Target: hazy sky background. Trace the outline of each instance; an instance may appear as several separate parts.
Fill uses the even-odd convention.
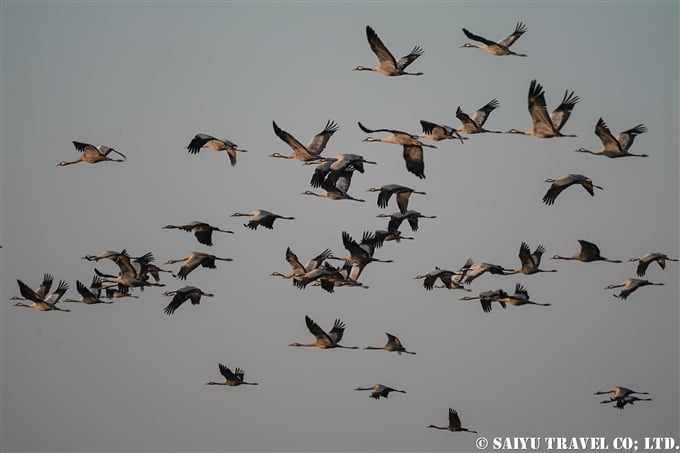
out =
[[[585,263],[548,260],[549,256],[575,254],[580,238],[597,243],[606,257],[624,260],[657,250],[678,259],[679,237],[679,6],[678,2],[439,2],[433,3],[1,2],[1,191],[0,206],[2,451],[472,451],[477,435],[426,429],[429,424],[445,425],[449,406],[458,410],[465,426],[488,436],[584,436],[679,437],[679,263],[669,263],[665,272],[652,265],[645,278],[666,286],[642,288],[623,302],[603,287],[635,275],[635,263]],[[235,259],[213,270],[197,269],[183,282],[163,274],[164,288],[151,288],[111,305],[62,304],[72,313],[40,312],[11,306],[19,278],[35,288],[46,271],[71,284],[66,297],[76,297],[76,279],[89,284],[95,266],[80,256],[125,248],[135,257],[152,251],[159,265],[196,249]],[[303,291],[269,273],[290,271],[284,257],[288,245],[304,261],[328,247],[342,257],[342,230],[359,239],[364,231],[387,227],[380,210],[368,188],[396,182],[428,193],[411,197],[411,208],[438,218],[421,220],[419,232],[401,231],[417,240],[386,244],[375,256],[395,263],[369,265],[360,278],[371,289],[339,288],[332,295],[312,286]],[[549,110],[555,108],[568,88],[581,98],[563,131],[579,137],[555,139],[489,134],[472,136],[464,145],[449,140],[425,151],[425,181],[407,172],[398,145],[361,143],[366,136],[355,124],[420,132],[420,119],[458,126],[457,105],[469,114],[495,97],[501,104],[487,122],[488,129],[530,129],[526,92],[533,78],[544,86]],[[553,304],[549,307],[510,307],[483,313],[478,302],[459,301],[464,291],[426,291],[415,277],[438,266],[457,269],[468,257],[516,268],[520,242],[547,247],[542,267],[559,272],[526,276],[481,276],[470,286],[472,293],[524,283],[533,299]],[[367,203],[305,197],[313,168],[267,155],[291,150],[272,133],[272,119],[305,144],[330,118],[340,125],[324,154],[357,153],[380,163],[355,176],[349,192]],[[336,317],[346,322],[345,346],[383,345],[386,332],[395,333],[414,354],[287,347],[290,342],[313,340],[303,321],[307,314],[328,330]],[[410,68],[424,76],[391,78],[350,69],[377,64],[364,35],[369,23],[398,59],[419,44],[426,52]],[[650,154],[649,158],[608,159],[574,152],[578,147],[601,148],[593,127],[602,116],[615,134],[643,122],[650,131],[637,137],[630,152]],[[493,40],[506,37],[521,20],[529,29],[512,48],[529,58],[494,57],[476,49],[463,49],[463,27]],[[128,156],[128,162],[56,167],[57,162],[77,158],[71,140],[110,145]],[[550,208],[541,202],[550,178],[570,172],[586,174],[605,189],[592,198],[578,186],[565,191]],[[225,138],[248,150],[232,168],[224,154],[206,150],[192,156],[184,148],[198,131]],[[161,293],[189,283],[217,295],[198,306],[184,305],[171,317],[162,313],[169,299]],[[653,400],[617,411],[592,393],[618,385],[649,392]],[[191,234],[161,229],[162,225],[202,220],[237,234],[214,236],[214,247],[199,245]],[[276,222],[274,230],[249,230],[229,214],[260,208],[297,219]],[[243,369],[257,387],[212,387],[204,383],[220,379],[217,362]],[[377,402],[353,388],[380,383],[408,391]],[[95,267],[116,274],[115,264],[104,260]]]

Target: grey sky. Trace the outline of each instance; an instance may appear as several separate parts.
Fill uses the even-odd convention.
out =
[[[448,407],[458,409],[464,425],[486,436],[581,436],[680,437],[678,263],[651,267],[645,278],[666,286],[643,288],[622,302],[603,287],[635,275],[635,264],[587,263],[548,260],[553,254],[572,255],[582,238],[597,243],[606,257],[625,260],[653,250],[679,255],[679,2],[532,2],[340,3],[1,2],[0,270],[2,451],[473,451],[476,435],[428,430],[427,424],[445,424]],[[125,248],[134,256],[153,251],[159,264],[197,249],[235,260],[192,272],[186,282],[218,296],[165,316],[163,292],[186,284],[164,274],[165,289],[151,288],[109,306],[70,306],[72,313],[41,312],[13,307],[9,299],[18,293],[16,278],[36,287],[45,271],[71,284],[67,297],[76,297],[75,280],[90,283],[94,266],[80,256]],[[342,230],[359,239],[363,231],[387,227],[376,201],[367,188],[396,182],[428,193],[411,197],[411,207],[438,219],[422,220],[413,240],[387,244],[375,254],[394,263],[369,265],[360,278],[370,289],[338,288],[333,296],[311,286],[302,291],[269,273],[289,271],[284,255],[289,245],[303,261],[327,248],[343,256]],[[458,126],[456,106],[470,113],[495,97],[501,104],[487,122],[488,129],[530,128],[526,93],[532,78],[543,84],[550,111],[570,89],[581,98],[563,131],[579,138],[553,139],[487,134],[425,150],[425,180],[406,172],[399,146],[361,142],[366,136],[355,124],[420,132],[420,119]],[[542,267],[559,272],[529,276],[482,276],[471,285],[472,292],[524,284],[533,298],[552,307],[510,307],[483,314],[478,302],[460,302],[463,291],[425,291],[416,276],[438,266],[457,269],[467,257],[515,268],[520,242],[547,247]],[[266,156],[290,149],[273,134],[272,120],[304,143],[330,119],[340,126],[324,154],[357,153],[380,163],[355,176],[349,192],[367,203],[306,198],[312,167]],[[327,330],[338,317],[347,323],[344,345],[383,345],[386,331],[395,334],[418,355],[287,347],[292,341],[311,341],[303,316],[308,315]],[[350,69],[377,64],[364,35],[369,23],[397,58],[420,44],[426,51],[410,68],[424,76],[391,78]],[[580,147],[600,149],[593,127],[602,116],[614,134],[644,122],[650,132],[638,136],[630,152],[649,153],[649,158],[610,159],[573,152]],[[464,49],[462,27],[494,40],[508,35],[519,20],[530,30],[512,47],[529,58],[494,57],[475,49]],[[128,162],[56,167],[57,162],[77,158],[71,140],[111,146],[127,155]],[[578,186],[565,191],[550,208],[541,202],[549,178],[570,172],[586,174],[605,189],[592,198]],[[192,156],[184,148],[198,131],[228,139],[248,150],[232,168],[224,155],[206,149]],[[615,411],[592,392],[619,385],[649,392],[654,401]],[[189,233],[161,229],[162,225],[203,220],[237,234],[215,236],[212,249],[198,244]],[[250,232],[231,214],[260,208],[297,218]],[[224,388],[203,385],[220,378],[217,363],[243,368],[257,387]],[[408,391],[377,402],[353,388],[381,383]],[[108,260],[95,266],[104,272],[117,271]]]

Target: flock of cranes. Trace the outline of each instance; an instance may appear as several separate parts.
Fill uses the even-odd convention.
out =
[[[377,206],[385,210],[394,198],[398,211],[389,214],[380,212],[376,217],[389,219],[385,230],[365,231],[358,241],[346,231],[341,232],[341,242],[348,254],[338,258],[327,248],[303,264],[289,246],[284,253],[291,270],[287,273],[273,272],[269,275],[292,281],[293,286],[302,290],[311,285],[332,293],[339,287],[369,288],[358,280],[370,263],[392,263],[373,255],[387,241],[415,240],[399,231],[405,221],[412,232],[418,232],[419,219],[435,219],[436,215],[425,215],[408,207],[413,194],[427,196],[426,192],[393,183],[369,188],[366,192],[377,193]],[[105,274],[97,270],[89,287],[79,280],[75,283],[80,299],[62,299],[70,285],[61,280],[56,290],[50,293],[53,277],[46,273],[38,289],[32,290],[22,280],[17,280],[22,298],[33,303],[16,302],[15,306],[32,308],[41,311],[71,311],[57,306],[60,301],[87,304],[111,304],[113,298],[136,297],[132,289],[166,285],[160,282],[160,273],[170,273],[179,280],[186,280],[196,268],[216,269],[216,262],[234,260],[199,251],[188,252],[182,259],[168,259],[164,265],[182,264],[177,274],[155,266],[152,253],[132,258],[126,250],[116,252],[107,250],[95,255],[86,255],[83,259],[94,262],[110,260],[120,268],[117,275]],[[331,138],[339,129],[338,124],[329,119],[324,128],[304,145],[272,121],[273,133],[291,148],[290,154],[272,153],[271,157],[293,160],[316,166],[309,185],[323,190],[320,194],[309,190],[302,194],[337,200],[366,201],[348,194],[354,171],[365,173],[365,164],[377,165],[356,154],[339,154],[331,158],[322,155]],[[423,141],[457,140],[463,145],[468,138],[460,134],[504,133],[499,130],[487,130],[485,125],[491,113],[501,105],[497,99],[492,99],[469,116],[458,106],[456,116],[462,124],[457,128],[421,120],[422,133],[416,134],[388,128],[370,129],[358,122],[360,130],[368,134],[387,133],[381,137],[368,136],[363,141],[401,145],[407,172],[425,180],[424,148],[437,148]],[[424,290],[444,289],[471,292],[469,286],[484,274],[503,276],[518,274],[529,275],[559,271],[540,268],[545,246],[540,244],[532,251],[527,242],[522,242],[519,251],[520,267],[514,268],[468,258],[460,268],[449,270],[438,267],[413,279],[423,279]],[[541,138],[577,137],[561,132],[579,99],[574,92],[566,91],[560,104],[549,114],[542,85],[533,79],[529,86],[528,109],[532,124],[529,130],[508,129],[505,133],[528,135]],[[419,75],[424,73],[405,71],[425,51],[416,45],[409,54],[397,60],[385,46],[372,27],[366,26],[366,35],[371,49],[380,61],[376,67],[355,66],[355,71],[374,71],[386,76]],[[581,148],[575,151],[613,158],[648,155],[628,152],[636,136],[648,131],[642,123],[615,136],[600,117],[594,131],[604,147],[596,152]],[[550,303],[531,300],[524,284],[515,283],[514,292],[496,289],[482,291],[475,295],[462,296],[460,300],[479,300],[484,313],[490,313],[494,302],[502,307],[531,305],[547,307]],[[307,315],[304,323],[315,340],[305,343],[293,342],[290,347],[360,349],[341,344],[346,324],[338,318],[327,332]],[[513,33],[497,43],[463,29],[465,36],[481,44],[464,43],[461,47],[478,48],[494,56],[527,56],[509,49],[528,29],[519,21]],[[580,185],[592,196],[603,188],[584,175],[571,173],[561,177],[545,179],[551,186],[542,198],[545,205],[553,205],[564,190],[573,185]],[[63,166],[76,163],[123,162],[127,157],[112,148],[73,141],[75,148],[82,153],[77,160],[57,164]],[[248,152],[230,141],[199,133],[187,145],[188,153],[197,154],[204,148],[226,152],[232,166],[236,165],[237,152]],[[196,286],[186,285],[162,295],[172,298],[163,311],[171,316],[187,301],[197,306],[203,297],[215,297]],[[192,233],[200,245],[213,246],[213,233],[236,233],[198,220],[183,224],[168,224],[161,229],[177,229]],[[257,209],[246,213],[236,211],[230,217],[249,217],[244,227],[254,231],[259,227],[272,230],[276,220],[296,220],[292,217]],[[623,262],[602,257],[597,244],[579,239],[580,251],[569,257],[554,255],[552,260]],[[595,394],[612,394],[611,398],[601,403],[614,403],[619,410],[638,401],[651,400],[633,395],[642,393],[621,387]],[[663,270],[668,261],[678,261],[662,253],[650,252],[628,261],[637,263],[636,275],[642,278],[653,261]],[[239,368],[231,369],[219,362],[219,371],[225,380],[206,384],[227,386],[258,385],[244,380],[244,371]],[[622,288],[615,297],[625,300],[640,287],[664,284],[629,277],[620,284],[610,284],[606,289]],[[365,350],[382,350],[413,355],[394,334],[386,333],[387,341],[383,346],[366,346]],[[407,393],[380,383],[369,387],[356,387],[356,391],[369,391],[372,399],[387,398],[390,392]],[[477,432],[463,427],[457,411],[449,407],[447,426],[427,426],[442,430]],[[111,152],[120,155],[123,159],[109,158]],[[343,264],[337,267],[329,264],[333,259]]]

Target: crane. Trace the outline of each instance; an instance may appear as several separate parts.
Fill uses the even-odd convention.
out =
[[[382,247],[383,243],[387,241],[394,241],[398,243],[403,239],[408,240],[413,240],[416,238],[412,237],[403,236],[400,231],[392,232],[385,230],[380,229],[373,231],[376,239],[376,248]]]
[[[296,254],[292,251],[290,247],[287,247],[285,256],[286,260],[291,266],[291,272],[284,274],[278,272],[274,272],[269,275],[274,276],[278,276],[287,279],[297,276],[301,276],[308,272],[318,268],[323,264],[325,260],[333,257],[332,253],[330,249],[326,249],[308,261],[303,266]]]
[[[522,22],[517,22],[514,32],[498,42],[490,40],[478,35],[473,34],[465,28],[462,29],[464,33],[469,39],[483,43],[479,45],[466,42],[460,48],[477,48],[495,56],[507,56],[509,55],[522,57],[526,57],[526,54],[516,53],[509,48],[528,30]]]
[[[70,312],[70,310],[60,308],[56,305],[68,289],[68,285],[65,281],[61,280],[58,285],[57,289],[47,296],[40,296],[23,282],[20,280],[16,280],[19,286],[20,292],[24,299],[32,301],[32,304],[26,304],[19,302],[15,303],[14,306],[36,309],[40,311],[59,311]]]
[[[43,299],[47,296],[52,286],[53,282],[53,276],[48,273],[44,273],[43,279],[41,283],[34,291],[37,296]],[[12,300],[29,300],[24,297],[18,296],[14,296],[9,299]]]
[[[638,262],[636,273],[639,277],[644,276],[646,272],[648,267],[651,263],[656,262],[661,269],[665,269],[666,263],[668,261],[672,261],[676,262],[680,260],[670,258],[665,254],[657,252],[648,252],[638,258],[632,258],[627,261],[632,262]]]
[[[418,231],[418,222],[420,218],[427,218],[431,219],[438,216],[428,216],[414,210],[408,210],[402,213],[400,212],[394,212],[391,214],[380,214],[375,217],[383,218],[385,217],[390,218],[388,225],[388,232],[393,233],[397,232],[402,222],[406,219],[412,231]]]
[[[377,200],[377,205],[381,208],[386,208],[391,197],[394,195],[396,199],[396,202],[400,212],[403,214],[408,210],[408,205],[411,194],[415,193],[418,194],[426,195],[427,192],[417,191],[409,187],[397,184],[387,184],[377,188],[374,187],[367,190],[369,192],[379,192]]]
[[[496,290],[488,290],[480,292],[477,296],[463,296],[458,300],[479,300],[481,304],[482,308],[485,313],[489,313],[492,309],[491,302],[498,302],[504,310],[506,307],[506,303],[501,299],[509,295],[505,291],[501,289]]]
[[[419,120],[423,131],[418,137],[426,138],[434,141],[438,141],[452,139],[458,139],[462,145],[467,138],[462,137],[456,129],[450,126],[444,125],[423,120]]]
[[[442,430],[457,431],[464,431],[473,433],[477,433],[477,431],[472,430],[462,427],[460,418],[456,410],[449,408],[448,419],[448,425],[443,426],[429,425],[428,428],[434,428]]]
[[[126,156],[110,147],[102,145],[95,146],[87,143],[72,141],[73,144],[76,149],[81,152],[78,158],[72,161],[62,161],[57,164],[57,166],[65,166],[82,162],[88,163],[92,164],[105,161],[122,162],[126,161]],[[123,157],[123,159],[114,159],[108,156],[112,152],[113,152]]]
[[[206,383],[206,385],[221,385],[228,386],[251,385],[258,385],[258,383],[253,383],[244,381],[244,371],[240,368],[235,368],[234,372],[221,363],[217,363],[220,371],[225,380],[221,382],[215,382],[211,381]]]
[[[371,26],[367,25],[366,30],[367,39],[372,50],[378,58],[379,62],[377,66],[371,68],[362,66],[357,66],[352,70],[359,71],[374,71],[386,76],[390,76],[413,75],[418,76],[423,74],[422,72],[410,73],[404,70],[419,57],[425,53],[420,46],[415,46],[408,55],[401,58],[397,61],[390,51],[386,47]]]
[[[284,155],[276,152],[269,156],[272,157],[291,159],[296,159],[304,162],[317,161],[321,158],[320,154],[325,148],[332,135],[339,129],[338,124],[329,119],[324,129],[309,140],[307,146],[302,145],[294,136],[280,128],[274,120],[272,123],[275,134],[292,149],[292,153],[288,155]]]
[[[384,350],[393,352],[397,352],[399,356],[404,353],[415,355],[416,353],[405,349],[398,337],[386,332],[385,334],[387,337],[387,342],[382,346],[376,347],[368,346],[363,349],[372,350]]]
[[[362,141],[369,142],[380,142],[401,145],[403,150],[403,157],[407,170],[422,179],[425,179],[424,168],[424,160],[423,147],[436,148],[436,146],[423,143],[418,139],[418,136],[401,131],[389,129],[379,129],[373,130],[367,128],[358,122],[360,129],[366,133],[387,132],[391,134],[381,138],[367,137]]]
[[[199,243],[209,246],[213,246],[212,239],[212,233],[215,231],[226,233],[234,234],[234,231],[224,230],[204,222],[196,221],[192,221],[182,225],[167,225],[161,228],[164,229],[180,229],[194,234]]]
[[[305,322],[308,329],[315,337],[315,341],[304,344],[295,342],[290,344],[289,346],[296,347],[318,347],[322,349],[338,348],[351,349],[358,349],[358,347],[352,347],[344,346],[339,344],[343,336],[345,328],[345,324],[340,319],[336,319],[332,328],[327,334],[321,327],[307,315],[305,317]]]
[[[262,226],[268,229],[273,229],[273,224],[276,219],[282,219],[293,220],[296,218],[283,216],[261,209],[257,209],[247,213],[241,213],[237,212],[231,215],[231,217],[238,217],[243,216],[250,217],[249,223],[243,225],[252,230],[256,230],[258,226]]]
[[[190,300],[192,305],[196,305],[200,304],[201,297],[213,297],[214,294],[204,292],[203,290],[194,286],[183,286],[176,290],[163,293],[164,296],[173,297],[171,301],[164,309],[164,313],[168,315],[172,315],[185,301]]]
[[[109,259],[115,262],[115,260],[121,253],[109,250],[106,250],[101,252],[96,255],[86,255],[81,259],[97,262],[103,259]]]
[[[305,289],[307,285],[313,282],[319,282],[322,289],[330,293],[333,293],[337,282],[345,281],[346,277],[339,272],[341,271],[326,262],[321,266],[311,270],[302,274],[296,274],[292,276],[293,281],[293,285],[299,289]]]
[[[546,306],[550,306],[550,303],[541,303],[529,300],[529,295],[524,286],[520,283],[516,283],[515,290],[513,295],[508,294],[504,291],[495,295],[494,298],[495,301],[516,306],[520,306],[528,304],[535,305]]]
[[[217,151],[226,151],[228,157],[230,161],[231,166],[236,166],[236,160],[237,152],[247,152],[247,150],[242,149],[238,149],[238,145],[226,139],[218,139],[210,135],[202,133],[196,134],[187,147],[189,153],[194,155],[199,153],[200,149],[207,148]]]
[[[472,117],[463,112],[460,106],[457,107],[456,113],[456,117],[460,120],[462,124],[457,130],[468,134],[489,133],[502,133],[502,131],[488,130],[483,127],[492,111],[499,107],[499,103],[497,99],[493,99],[473,113]]]
[[[456,271],[444,270],[437,267],[433,270],[425,274],[414,277],[416,279],[424,279],[423,284],[424,288],[429,291],[436,287],[438,288],[459,289],[466,291],[471,291],[468,289],[463,287],[462,281],[465,276],[473,264],[472,258],[468,258],[463,266]],[[435,286],[436,281],[438,279],[444,284],[440,286]]]
[[[354,168],[350,166],[346,170],[329,172],[320,184],[320,186],[323,190],[322,192],[318,193],[308,190],[302,193],[302,195],[308,195],[335,200],[350,200],[360,202],[365,202],[365,200],[356,198],[348,194],[347,192],[351,183],[351,179],[354,172]]]
[[[569,260],[575,260],[584,262],[603,261],[615,263],[620,263],[623,261],[617,260],[613,260],[602,257],[599,247],[595,244],[591,242],[579,239],[578,241],[580,245],[580,251],[569,257],[566,257],[558,255],[554,255],[551,259]]]
[[[394,262],[391,260],[381,260],[373,257],[377,244],[375,236],[372,232],[366,231],[363,234],[361,242],[357,243],[346,231],[342,231],[342,237],[343,245],[350,254],[339,259],[345,260],[363,267],[372,262]]]
[[[603,156],[611,158],[627,157],[631,156],[636,157],[648,157],[648,154],[637,154],[629,153],[628,151],[637,135],[647,132],[647,128],[642,124],[636,126],[620,133],[615,138],[602,118],[600,118],[596,124],[595,133],[600,139],[603,145],[601,149],[597,151],[592,151],[585,148],[580,148],[575,151],[580,152]]]
[[[80,299],[64,299],[64,302],[76,302],[86,304],[112,304],[112,301],[105,301],[101,300],[98,294],[95,294],[87,287],[81,281],[77,280],[76,285],[77,292],[81,295]],[[97,280],[99,281],[95,284],[100,284],[101,280]],[[95,278],[99,279],[99,277],[95,275]]]
[[[228,261],[234,261],[230,258],[221,258],[210,254],[194,251],[189,253],[183,259],[170,259],[164,264],[172,264],[180,262],[184,263],[181,267],[177,275],[172,274],[177,278],[185,280],[189,273],[190,273],[200,265],[200,266],[211,269],[216,269],[215,260]]]
[[[532,127],[526,131],[522,131],[515,129],[510,129],[506,133],[520,134],[525,135],[531,135],[541,138],[564,137],[576,137],[576,135],[566,135],[561,133],[562,128],[570,116],[575,104],[579,102],[580,98],[567,90],[561,103],[552,113],[548,114],[543,87],[536,80],[532,80],[530,84],[528,99],[528,108],[532,121]]]
[[[612,394],[608,400],[601,401],[601,404],[605,404],[613,402],[618,402],[629,396],[641,394],[647,395],[649,392],[638,392],[625,387],[617,386],[605,391],[597,391],[593,394],[595,395]]]
[[[469,268],[465,280],[465,284],[469,284],[473,281],[478,277],[486,273],[497,275],[510,275],[518,273],[516,270],[504,268],[503,266],[486,262],[477,262]]]
[[[605,289],[622,288],[619,294],[616,294],[613,296],[624,300],[633,292],[642,287],[651,285],[660,286],[664,285],[664,283],[654,283],[648,280],[633,278],[629,278],[618,284],[612,284],[608,285]]]
[[[545,251],[544,245],[539,245],[532,254],[529,246],[526,242],[522,242],[519,251],[519,258],[521,262],[521,266],[516,271],[523,274],[530,275],[541,272],[555,272],[558,270],[545,270],[539,268],[542,256]]]
[[[402,390],[398,390],[381,384],[375,384],[370,387],[358,387],[353,390],[360,391],[371,391],[368,397],[378,400],[382,397],[387,399],[389,394],[389,393],[393,392],[406,393],[406,392]]]
[[[556,199],[562,191],[573,185],[578,184],[582,186],[591,196],[594,196],[594,188],[604,190],[602,186],[595,185],[591,179],[583,175],[569,173],[557,178],[550,178],[543,181],[545,182],[552,183],[542,200],[547,205],[553,205]]]

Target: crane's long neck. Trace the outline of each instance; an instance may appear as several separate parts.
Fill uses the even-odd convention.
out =
[[[371,257],[369,262],[376,262],[387,263],[391,263],[394,261],[392,260],[383,260]]]
[[[577,151],[575,152],[589,153],[594,155],[598,155],[599,153],[600,152],[595,152],[585,148],[580,148],[574,151]]]
[[[448,427],[432,425],[429,425],[428,428],[434,428],[442,430],[449,430],[449,428]]]
[[[377,69],[376,68],[360,66],[356,66],[358,67],[353,68],[353,70],[358,71],[377,71]]]
[[[606,394],[614,393],[615,391],[613,388],[612,390],[604,391],[599,391],[595,392],[595,395],[599,395]]]
[[[80,158],[77,159],[72,161],[63,161],[59,163],[59,166],[65,166],[75,164],[80,162],[83,160]]]
[[[549,306],[552,304],[548,303],[541,303],[527,300],[525,303],[530,304],[538,305],[543,306]]]
[[[580,260],[580,256],[579,254],[575,254],[575,255],[568,257],[557,255],[554,256],[550,259],[557,260]]]
[[[284,155],[280,153],[277,152],[270,155],[270,157],[273,157],[287,159],[294,159],[295,157],[294,153],[289,155]]]

